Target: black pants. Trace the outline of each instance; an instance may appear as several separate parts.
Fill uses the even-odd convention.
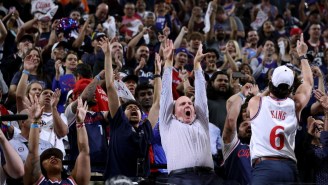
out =
[[[214,172],[186,172],[184,173],[174,174],[170,174],[168,179],[168,183],[171,185],[218,185],[223,184],[223,180],[218,177]]]

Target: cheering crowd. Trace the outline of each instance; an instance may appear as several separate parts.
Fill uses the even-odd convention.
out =
[[[328,54],[328,0],[279,1],[261,0],[43,0],[0,0],[0,149],[1,155],[0,184],[80,184],[174,184],[178,185],[225,184],[257,185],[268,184],[326,184],[328,180],[328,98],[327,92]],[[27,119],[16,119],[6,120],[6,115],[27,114]]]

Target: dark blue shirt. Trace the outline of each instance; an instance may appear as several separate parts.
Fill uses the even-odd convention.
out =
[[[152,135],[152,130],[150,122],[147,119],[136,129],[130,124],[121,106],[113,118],[108,113],[108,117],[110,124],[110,140],[108,154],[108,158],[106,166],[105,175],[104,175],[106,179],[118,175],[124,175],[130,177],[137,177],[137,162],[138,158],[140,159],[144,159],[144,163],[138,168],[140,171],[143,167],[144,172],[142,176],[148,176],[150,173],[149,148],[151,143]]]

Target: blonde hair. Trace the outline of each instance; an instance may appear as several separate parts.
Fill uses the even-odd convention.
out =
[[[242,59],[242,56],[240,48],[238,42],[234,40],[229,40],[226,44],[225,48],[226,48],[227,51],[228,44],[231,43],[234,45],[236,54],[236,58],[234,58],[234,62],[235,61],[239,59]],[[227,56],[225,54],[224,57],[224,62],[228,62]]]

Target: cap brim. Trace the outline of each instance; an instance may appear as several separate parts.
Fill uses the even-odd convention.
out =
[[[54,156],[62,160],[63,160],[63,153],[57,148],[49,148],[45,150],[45,152],[44,150],[40,156],[40,160],[42,163],[42,161],[47,159],[51,157],[52,156]]]

